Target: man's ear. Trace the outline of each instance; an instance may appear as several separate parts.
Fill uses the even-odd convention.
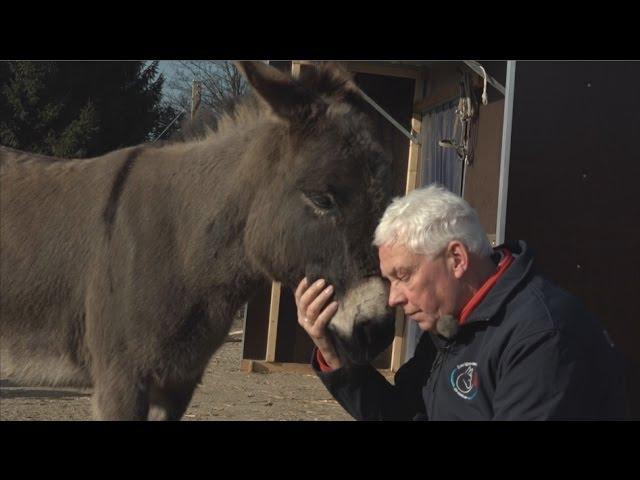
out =
[[[317,114],[319,106],[322,102],[318,97],[290,76],[269,65],[259,61],[238,61],[233,63],[247,80],[259,98],[266,102],[275,114],[280,118],[289,122],[299,122],[307,120],[315,113]]]
[[[469,255],[468,250],[464,244],[457,240],[449,242],[446,250],[447,256],[447,264],[456,278],[461,278],[468,269]]]

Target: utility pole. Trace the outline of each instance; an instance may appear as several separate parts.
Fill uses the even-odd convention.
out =
[[[200,104],[201,98],[202,87],[202,83],[194,79],[192,83],[191,111],[191,118],[192,120],[195,116]]]

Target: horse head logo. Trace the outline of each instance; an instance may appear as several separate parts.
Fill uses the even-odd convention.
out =
[[[479,383],[477,369],[477,363],[473,362],[467,362],[457,366],[452,370],[450,378],[451,385],[453,389],[458,395],[467,400],[473,399],[477,394]]]

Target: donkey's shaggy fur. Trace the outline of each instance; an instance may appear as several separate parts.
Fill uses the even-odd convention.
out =
[[[344,313],[336,315],[330,327],[341,355],[348,362],[367,361],[394,331],[370,238],[389,198],[389,164],[372,135],[356,89],[348,76],[332,65],[310,69],[296,80],[260,62],[243,62],[239,65],[257,95],[220,121],[217,130],[188,141],[131,147],[87,160],[61,160],[0,147],[0,365],[22,379],[40,383],[93,385],[96,416],[107,419],[181,418],[212,354],[221,345],[236,311],[265,277],[294,288],[305,274],[312,280],[321,276],[334,285]]]

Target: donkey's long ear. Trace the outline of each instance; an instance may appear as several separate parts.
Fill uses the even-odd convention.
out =
[[[361,90],[357,85],[352,74],[340,63],[329,61],[331,62],[310,62],[317,68],[303,70],[300,75],[299,82],[322,98],[326,98],[331,102],[346,102],[356,107],[362,111],[370,111],[371,108],[363,96]]]
[[[244,76],[255,91],[271,108],[276,115],[288,121],[299,121],[302,117],[309,116],[315,109],[311,107],[319,103],[318,97],[294,79],[275,68],[258,61],[238,61],[234,64]]]
[[[316,67],[315,71],[310,72],[301,79],[301,82],[308,86],[314,91],[327,96],[336,98],[344,101],[344,97],[349,94],[359,94],[360,90],[357,86],[352,75],[344,66],[336,62],[330,61],[328,62],[312,62]]]

